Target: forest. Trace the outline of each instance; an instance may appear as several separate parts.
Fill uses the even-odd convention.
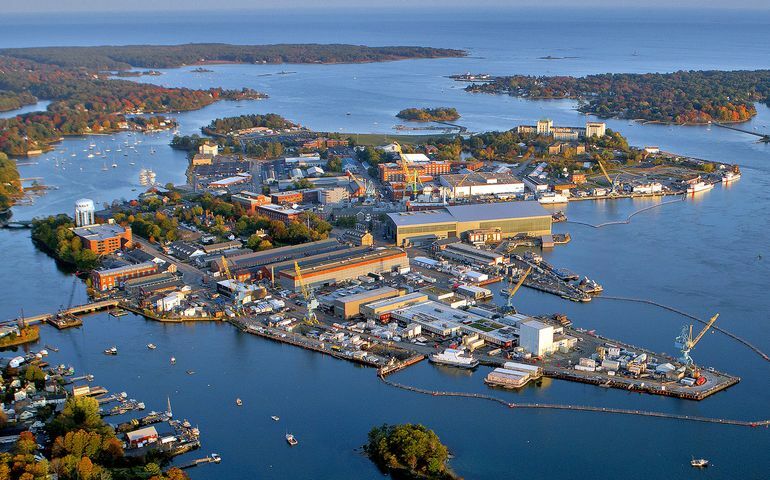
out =
[[[435,108],[410,108],[402,110],[395,116],[404,120],[424,122],[441,121],[453,121],[459,119],[460,115],[455,108],[445,107],[439,107]]]
[[[12,206],[14,201],[21,197],[23,193],[18,170],[15,161],[8,158],[4,153],[0,152],[0,214]]]
[[[744,122],[756,115],[755,102],[770,103],[770,70],[750,71],[681,71],[669,73],[627,74],[603,74],[581,77],[559,76],[525,76],[521,75],[497,77],[490,83],[469,85],[466,90],[472,92],[495,93],[537,99],[569,98],[579,101],[579,111],[605,118],[617,118],[680,124],[702,124],[710,122]]]
[[[162,117],[126,117],[127,114],[164,113],[198,109],[221,99],[263,98],[264,94],[248,89],[239,90],[171,88],[111,78],[86,69],[68,68],[26,60],[0,56],[0,106],[3,98],[13,98],[12,94],[18,95],[18,102],[31,103],[38,98],[52,100],[46,111],[29,113],[0,120],[0,150],[10,155],[23,155],[32,150],[43,150],[63,136],[90,133],[106,133],[122,129],[144,130],[150,126],[157,128],[164,123],[170,126],[169,121]]]
[[[209,135],[227,135],[240,130],[248,129],[258,127],[263,127],[275,130],[281,130],[299,126],[287,120],[278,114],[269,113],[267,114],[253,114],[214,119],[208,126],[201,128],[202,133]]]
[[[380,62],[407,59],[455,57],[465,56],[466,52],[460,50],[411,46],[394,46],[370,47],[361,45],[327,44],[236,45],[216,43],[201,43],[199,44],[164,45],[91,46],[87,47],[40,47],[0,49],[1,55],[69,68],[78,67],[101,70],[126,70],[132,67],[151,68],[170,68],[188,65],[211,63],[265,63],[269,64],[292,63],[296,64],[319,63],[355,63]]]
[[[389,425],[385,424],[380,427],[375,427],[369,432],[368,441],[364,448],[369,457],[382,468],[402,474],[398,478],[405,473],[406,478],[445,479],[449,480],[458,478],[446,465],[449,455],[447,448],[440,441],[437,435],[431,430],[421,425],[415,424]]]

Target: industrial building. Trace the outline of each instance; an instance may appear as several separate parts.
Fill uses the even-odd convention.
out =
[[[442,161],[427,161],[429,162],[409,163],[408,168],[411,175],[415,174],[419,177],[426,176],[435,176],[443,174],[448,174],[451,170],[451,163]],[[389,162],[391,163],[382,163],[378,165],[379,179],[384,182],[402,182],[406,181],[404,174],[404,167],[398,163]]]
[[[130,247],[132,243],[132,232],[130,226],[123,227],[117,224],[111,223],[105,224],[90,224],[86,226],[77,227],[72,230],[82,241],[83,248],[90,250],[98,255],[110,254],[120,249]]]
[[[240,173],[234,176],[223,178],[224,179],[215,180],[209,183],[209,188],[228,188],[239,185],[245,184],[251,182],[252,176],[248,173]]]
[[[104,291],[112,289],[118,286],[123,282],[127,280],[148,276],[158,273],[158,264],[150,261],[134,265],[128,265],[114,268],[99,270],[94,270],[91,275],[94,288],[99,291]]]
[[[270,275],[270,265],[304,258],[329,252],[337,252],[343,247],[336,239],[326,239],[313,242],[276,248],[258,252],[250,252],[246,254],[227,256],[227,260],[230,270],[234,273],[241,270],[249,270],[254,278]],[[211,266],[212,272],[220,272],[224,269],[220,257],[212,262]]]
[[[360,314],[361,305],[384,299],[387,299],[403,295],[403,290],[390,287],[381,287],[376,289],[363,292],[335,299],[333,302],[334,313],[346,320]]]
[[[316,287],[340,283],[370,273],[381,273],[395,271],[401,268],[408,267],[409,263],[406,252],[400,249],[392,248],[372,249],[368,247],[356,247],[340,251],[326,259],[305,258],[298,261],[301,268],[301,276],[307,286]],[[275,274],[277,279],[283,287],[295,291],[300,290],[300,280],[294,269],[285,264],[275,266]]]
[[[440,183],[449,190],[448,195],[452,198],[465,198],[477,196],[514,196],[524,193],[524,183],[515,176],[508,174],[504,174],[480,172],[465,174],[455,174],[441,175],[439,178]]]
[[[368,319],[385,322],[389,321],[390,317],[392,311],[419,303],[423,303],[429,300],[428,294],[420,292],[415,292],[394,298],[386,299],[362,305],[360,309],[361,313]]]
[[[553,345],[554,333],[554,327],[533,319],[519,322],[519,337],[520,335],[519,345],[532,355],[541,356],[554,351]]]
[[[504,255],[490,250],[483,250],[467,244],[456,242],[446,246],[437,253],[441,256],[467,264],[488,265],[495,265],[503,263]]]
[[[536,201],[523,201],[453,206],[432,210],[389,213],[388,232],[398,245],[413,243],[429,243],[441,238],[460,237],[466,232],[481,229],[500,228],[502,238],[507,238],[522,234],[529,236],[539,236],[551,234],[552,215]]]

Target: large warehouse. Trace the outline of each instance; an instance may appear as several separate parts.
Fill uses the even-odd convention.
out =
[[[301,269],[301,275],[306,285],[313,288],[327,285],[331,285],[339,283],[372,273],[382,273],[394,271],[409,266],[409,261],[405,251],[395,248],[372,249],[368,247],[356,247],[338,250],[334,253],[307,257],[297,261]],[[300,283],[294,268],[294,262],[284,262],[273,265],[276,278],[282,287],[295,291],[300,291]]]
[[[459,237],[465,232],[473,230],[499,228],[503,237],[512,237],[519,234],[526,234],[530,236],[539,236],[551,234],[552,215],[536,201],[519,201],[517,202],[489,203],[444,207],[443,209],[389,213],[388,229],[391,236],[399,246],[409,243],[423,243],[432,241],[438,238]]]

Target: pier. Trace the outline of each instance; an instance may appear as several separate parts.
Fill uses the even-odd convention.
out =
[[[717,122],[713,122],[712,124],[718,127],[732,130],[760,137],[759,142],[770,143],[770,134],[765,134],[745,129],[725,124]]]
[[[758,420],[752,421],[698,416],[661,412],[605,407],[565,404],[527,403],[520,403],[508,402],[500,398],[485,394],[464,392],[435,391],[401,384],[391,381],[380,375],[380,380],[388,386],[426,395],[451,397],[472,398],[494,402],[512,409],[532,409],[578,411],[622,415],[640,416],[683,421],[749,427],[770,426],[770,420]]]

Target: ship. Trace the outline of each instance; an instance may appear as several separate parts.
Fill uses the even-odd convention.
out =
[[[299,443],[298,442],[294,436],[292,435],[294,434],[287,433],[285,436],[287,443],[289,443],[290,446],[295,446]]]
[[[706,191],[713,189],[714,185],[709,183],[706,183],[702,181],[698,181],[687,186],[687,193],[690,194]]]
[[[693,458],[690,463],[692,467],[699,468],[704,468],[709,466],[709,461],[706,459],[702,459],[704,458],[697,459]]]
[[[471,369],[476,368],[479,364],[478,360],[474,359],[472,355],[466,354],[463,350],[448,348],[441,353],[430,354],[429,358],[430,362],[460,368]]]
[[[150,169],[142,168],[139,174],[139,181],[141,186],[147,186],[154,185],[156,176],[155,172]]]
[[[735,181],[739,180],[741,178],[741,174],[730,171],[724,173],[722,177],[721,182],[726,184]]]
[[[546,192],[541,194],[538,198],[538,202],[542,204],[557,204],[568,203],[569,201],[568,197],[564,195],[551,192]]]

